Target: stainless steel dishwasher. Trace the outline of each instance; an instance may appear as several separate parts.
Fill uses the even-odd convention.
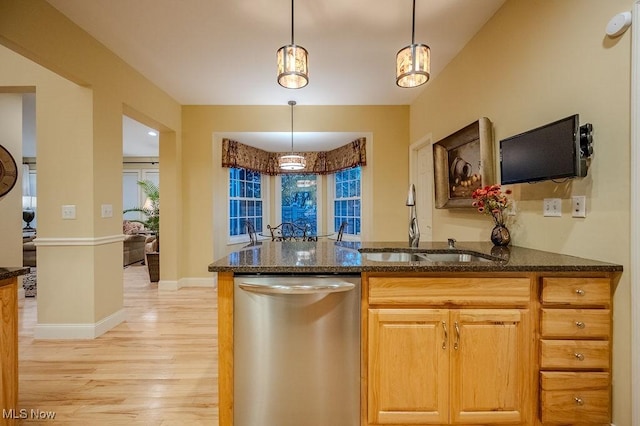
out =
[[[360,404],[360,276],[314,275],[267,276],[263,275],[236,275],[234,285],[234,426],[359,426]]]

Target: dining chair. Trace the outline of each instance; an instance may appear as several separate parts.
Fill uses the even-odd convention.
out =
[[[345,229],[347,226],[347,222],[345,221],[343,221],[340,226],[338,232],[337,236],[336,241],[342,241],[343,234]]]
[[[252,222],[246,220],[245,223],[246,228],[250,241],[251,244],[255,244],[257,241],[257,233],[254,226]]]
[[[291,222],[284,222],[276,226],[266,225],[271,234],[272,241],[307,241],[307,230],[306,226],[302,227],[295,224]]]

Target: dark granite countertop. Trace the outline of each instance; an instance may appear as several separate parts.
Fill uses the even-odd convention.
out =
[[[28,267],[0,267],[0,280],[5,280],[14,277],[27,274],[31,268]]]
[[[422,242],[418,248],[409,248],[408,243],[394,242],[337,242],[329,240],[316,242],[276,242],[266,241],[246,246],[209,265],[208,270],[212,272],[233,272],[237,274],[256,273],[335,273],[356,274],[362,272],[517,272],[537,271],[558,272],[622,272],[622,266],[615,264],[566,255],[519,247],[495,247],[491,243],[477,242],[457,242],[454,249],[449,249],[447,242]],[[490,261],[485,262],[383,261],[368,260],[364,252],[426,252],[434,253],[446,253],[475,254]]]

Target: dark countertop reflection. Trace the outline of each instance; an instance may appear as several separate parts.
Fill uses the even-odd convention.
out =
[[[357,274],[364,272],[498,272],[520,271],[574,272],[579,271],[622,272],[622,266],[615,264],[572,256],[514,246],[498,247],[489,242],[457,242],[454,249],[450,249],[447,242],[423,242],[416,248],[412,248],[405,242],[338,242],[330,240],[314,242],[277,242],[265,241],[244,247],[208,265],[209,272],[260,273],[268,274],[279,273],[328,273]],[[376,261],[367,259],[366,252],[414,252],[474,254],[490,261],[474,262],[400,261]]]

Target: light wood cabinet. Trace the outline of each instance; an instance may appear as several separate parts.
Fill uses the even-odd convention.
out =
[[[0,280],[0,396],[0,410],[4,410],[8,414],[15,413],[11,410],[18,410],[18,345],[17,322],[17,279],[15,278]],[[0,416],[0,425],[11,425],[16,424],[15,419],[10,416]]]
[[[517,277],[487,278],[462,278],[370,276],[366,285],[368,292],[368,347],[367,420],[370,425],[451,424],[528,424],[532,418],[531,399],[532,374],[530,337],[532,333],[529,310],[530,292],[530,279]],[[502,288],[499,296],[491,297],[484,286]]]
[[[370,309],[369,314],[369,421],[373,424],[440,424],[448,422],[449,392],[449,349],[448,328],[449,314],[448,310],[426,309]]]
[[[452,424],[526,423],[528,412],[530,379],[527,372],[531,370],[528,339],[530,332],[529,310],[524,309],[464,309],[451,311],[452,332],[450,350],[452,354],[451,371],[452,396],[450,418]]]
[[[611,359],[611,287],[609,278],[542,277],[541,303],[542,307],[540,331],[540,403],[541,419],[544,424],[554,425],[559,424],[609,424],[611,420],[611,381],[610,377]]]

